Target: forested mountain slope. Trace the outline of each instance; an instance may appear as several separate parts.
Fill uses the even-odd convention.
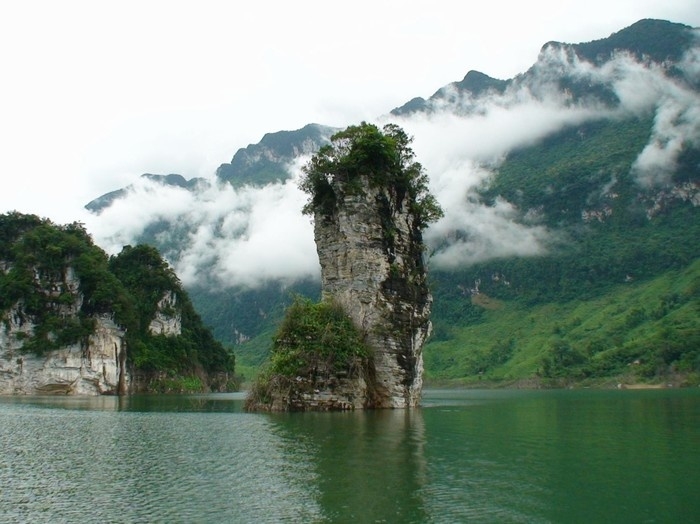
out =
[[[650,380],[681,373],[685,380],[698,380],[698,284],[700,175],[700,48],[698,31],[682,24],[656,20],[643,20],[604,39],[578,44],[546,43],[532,68],[506,81],[473,71],[426,99],[417,97],[379,120],[396,122],[415,137],[415,153],[429,174],[431,187],[445,210],[445,217],[427,230],[428,260],[432,282],[434,335],[425,351],[427,376],[435,380],[526,379],[561,381],[632,373],[631,380]],[[271,334],[293,291],[317,298],[318,268],[309,224],[298,217],[304,201],[294,182],[305,159],[327,141],[333,130],[313,124],[297,131],[268,134],[259,144],[238,151],[230,164],[220,166],[216,183],[174,188],[149,179],[148,194],[188,191],[187,204],[180,209],[163,208],[128,238],[116,226],[110,242],[148,241],[173,263],[205,320],[222,343],[234,344],[244,369],[253,372],[269,350]],[[105,223],[117,219],[119,210],[143,196],[134,190],[99,210]]]

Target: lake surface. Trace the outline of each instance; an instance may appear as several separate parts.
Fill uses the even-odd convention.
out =
[[[53,397],[0,397],[0,522],[271,522],[434,523],[471,522],[520,523],[700,522],[700,388],[689,390],[603,391],[587,390],[555,391],[426,391],[422,409],[344,413],[251,414],[242,411],[243,394],[230,394],[172,397],[87,398]]]

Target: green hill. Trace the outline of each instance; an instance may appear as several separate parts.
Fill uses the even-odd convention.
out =
[[[19,324],[31,323],[34,327],[29,334],[23,334],[21,352],[39,355],[76,343],[87,345],[88,336],[94,333],[96,315],[105,315],[113,319],[125,332],[127,351],[127,364],[132,374],[150,391],[219,388],[230,388],[233,384],[234,360],[204,325],[174,272],[155,249],[145,245],[124,247],[121,253],[110,258],[94,244],[82,225],[77,223],[61,226],[35,216],[13,212],[0,215],[0,315],[9,326],[8,313],[19,316]],[[173,319],[177,332],[172,334],[154,333],[150,326],[159,313],[166,321]],[[163,298],[168,297],[168,303],[164,305]]]
[[[468,298],[476,320],[452,325],[439,321],[436,335],[425,351],[427,382],[434,384],[457,385],[485,383],[563,385],[578,382],[600,383],[673,382],[677,385],[697,385],[700,381],[700,265],[698,260],[683,269],[669,271],[645,281],[613,285],[592,298],[545,302],[533,306],[517,300],[498,300],[482,294]]]

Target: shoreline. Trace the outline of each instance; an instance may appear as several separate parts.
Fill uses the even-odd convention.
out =
[[[475,380],[463,380],[459,379],[447,380],[424,380],[423,389],[439,388],[450,389],[626,389],[631,390],[687,388],[700,386],[699,376],[692,374],[677,374],[672,376],[660,377],[647,382],[641,381],[637,377],[625,376],[585,379],[581,380],[565,379],[545,379],[537,377],[506,380],[485,379]]]

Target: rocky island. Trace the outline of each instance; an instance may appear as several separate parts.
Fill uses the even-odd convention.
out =
[[[0,394],[42,394],[86,395],[219,390],[232,387],[234,360],[202,323],[173,271],[154,248],[144,245],[124,247],[119,255],[109,257],[93,243],[81,224],[56,225],[45,219],[13,212],[0,216]]]
[[[280,410],[321,410],[379,408],[403,408],[417,406],[421,397],[423,368],[422,349],[431,329],[430,314],[432,299],[427,285],[422,231],[427,224],[441,216],[441,209],[427,188],[427,177],[410,148],[410,139],[399,126],[387,125],[381,130],[374,125],[363,123],[335,134],[305,167],[301,188],[310,195],[304,212],[313,216],[316,247],[321,265],[322,297],[319,305],[298,299],[290,309],[274,341],[270,365],[261,375],[251,392],[247,404],[249,409]]]

